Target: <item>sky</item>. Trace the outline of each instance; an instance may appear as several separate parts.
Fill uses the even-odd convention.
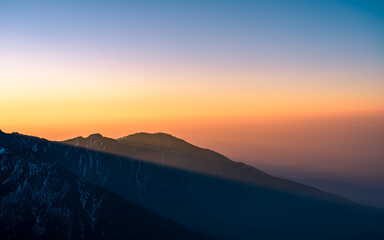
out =
[[[255,164],[259,163],[297,167],[372,181],[380,180],[384,167],[384,82],[384,5],[383,1],[332,0],[316,1],[282,0],[260,1],[233,0],[157,1],[103,1],[99,0],[35,1],[0,1],[0,129],[6,132],[18,132],[56,140],[60,140],[98,132],[110,137],[119,137],[136,132],[167,132],[201,146],[208,147],[225,154],[233,159]]]

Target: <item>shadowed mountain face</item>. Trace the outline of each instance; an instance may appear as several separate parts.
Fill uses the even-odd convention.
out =
[[[139,133],[116,140],[103,137],[97,134],[84,138],[77,138],[63,142],[62,144],[15,134],[0,134],[0,144],[6,151],[21,152],[31,159],[32,154],[42,161],[56,165],[78,178],[120,195],[124,198],[174,220],[188,227],[222,239],[382,239],[384,235],[381,225],[384,220],[384,211],[355,204],[343,198],[294,182],[274,177],[247,165],[233,162],[224,156],[209,150],[199,148],[166,134],[151,134]]]
[[[1,133],[0,140],[0,149],[0,198],[0,239],[201,239],[209,239],[205,235],[196,233],[130,202],[118,195],[87,182],[82,178],[68,171],[53,159],[46,159],[39,149],[40,144],[34,145],[39,140],[21,136],[6,140],[7,136]],[[31,149],[26,148],[21,152],[17,144],[34,144]],[[45,146],[48,151],[51,144]]]

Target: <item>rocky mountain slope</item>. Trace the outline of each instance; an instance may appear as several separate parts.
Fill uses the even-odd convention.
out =
[[[38,145],[34,145],[31,149],[22,149],[15,147],[17,142],[24,145],[28,140],[32,143],[33,139],[21,137],[14,142],[4,144],[4,135],[1,133],[0,163],[0,239],[201,239],[211,239],[206,236],[187,229],[174,222],[159,216],[130,202],[118,195],[89,183],[82,178],[68,171],[53,160],[44,158],[39,152]]]
[[[221,155],[209,150],[199,148],[167,134],[149,134],[141,133],[115,140],[95,134],[85,138],[80,137],[59,143],[17,134],[2,134],[0,136],[0,145],[9,151],[26,153],[28,157],[33,152],[33,156],[56,165],[75,176],[109,191],[117,194],[130,201],[176,221],[189,228],[223,239],[383,239],[384,231],[381,226],[384,221],[384,211],[356,204],[335,195],[329,194],[308,186],[272,176],[259,170],[241,163],[236,163]]]

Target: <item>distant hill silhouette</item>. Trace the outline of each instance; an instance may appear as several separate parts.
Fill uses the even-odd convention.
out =
[[[323,192],[308,186],[272,176],[266,173],[242,163],[237,163],[211,150],[199,148],[179,139],[164,133],[152,134],[143,133],[135,134],[115,140],[94,134],[86,138],[79,137],[59,143],[17,134],[2,134],[0,136],[0,146],[8,151],[20,153],[29,159],[35,159],[55,165],[81,179],[102,189],[115,193],[132,202],[178,222],[187,227],[221,239],[384,239],[384,230],[381,225],[384,221],[384,211],[356,204],[339,196]]]

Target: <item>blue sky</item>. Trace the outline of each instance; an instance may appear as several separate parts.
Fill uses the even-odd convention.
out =
[[[161,60],[197,64],[208,64],[233,63],[251,67],[255,65],[310,65],[322,67],[348,66],[379,67],[384,64],[384,4],[378,1],[222,1],[206,1],[12,1],[0,3],[0,43],[18,42],[28,46],[44,46],[52,49],[57,48],[87,54],[91,52],[116,58],[138,57],[148,61],[157,61]]]

